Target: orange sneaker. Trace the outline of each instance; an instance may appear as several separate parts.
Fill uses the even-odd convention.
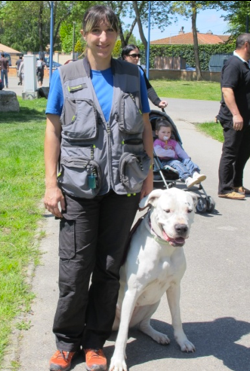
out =
[[[50,361],[50,371],[68,371],[70,368],[72,359],[76,352],[72,352],[62,351],[57,350],[51,358]]]
[[[86,367],[88,371],[106,371],[107,369],[107,360],[101,348],[97,350],[95,349],[85,349],[84,351],[85,353]]]

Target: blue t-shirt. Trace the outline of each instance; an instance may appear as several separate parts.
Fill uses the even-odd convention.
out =
[[[106,121],[108,121],[111,109],[113,93],[113,77],[111,68],[103,71],[99,71],[91,70],[91,77],[95,92],[99,101],[102,110]],[[63,93],[60,76],[57,69],[52,75],[50,86],[50,90],[48,98],[46,110],[46,114],[52,114],[60,116],[61,115],[64,102],[64,98]],[[150,109],[145,81],[142,71],[140,69],[140,87],[141,91],[142,113],[149,113]],[[111,97],[111,99],[107,99],[107,97]]]

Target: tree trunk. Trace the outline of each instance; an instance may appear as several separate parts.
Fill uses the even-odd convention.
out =
[[[199,57],[198,39],[197,34],[196,21],[197,13],[196,6],[196,2],[192,2],[192,8],[193,6],[192,13],[192,25],[193,39],[194,49],[195,63],[196,67],[197,79],[198,81],[202,79],[200,64]]]
[[[145,49],[146,51],[147,49],[147,41],[144,35],[143,29],[140,17],[140,13],[138,8],[138,4],[137,1],[133,1],[133,6],[136,16],[138,26],[139,30],[140,37]]]
[[[39,45],[40,45],[39,49],[40,51],[44,51],[43,34],[43,2],[40,2],[38,18],[38,27],[39,41]]]

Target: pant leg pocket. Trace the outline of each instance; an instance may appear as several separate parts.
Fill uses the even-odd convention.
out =
[[[75,221],[73,220],[62,219],[61,221],[60,219],[60,224],[59,245],[59,257],[62,259],[66,259],[68,260],[74,258],[76,253],[75,229]]]

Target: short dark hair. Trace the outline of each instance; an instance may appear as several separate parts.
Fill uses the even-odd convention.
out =
[[[247,41],[250,45],[250,35],[249,33],[245,33],[240,35],[239,35],[236,40],[236,49],[241,49]]]
[[[158,131],[162,128],[160,127],[166,127],[171,128],[171,132],[173,128],[169,121],[168,121],[163,118],[157,118],[155,122],[155,131],[159,132]]]
[[[97,5],[90,7],[85,13],[83,17],[83,30],[84,34],[91,32],[93,28],[97,26],[100,22],[102,20],[106,20],[111,25],[112,29],[116,31],[117,33],[119,30],[119,23],[118,18],[114,12],[110,7],[101,5]]]
[[[121,58],[124,59],[124,57],[129,55],[131,51],[137,49],[139,50],[139,47],[137,45],[133,44],[129,44],[124,47],[123,48],[121,54]]]

